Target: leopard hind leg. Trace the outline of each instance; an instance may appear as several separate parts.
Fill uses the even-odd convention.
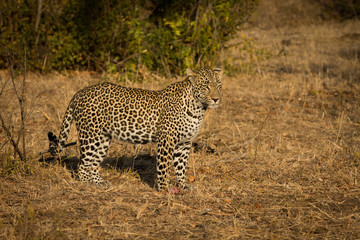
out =
[[[110,182],[106,181],[102,179],[99,173],[99,168],[101,163],[106,155],[111,141],[111,137],[105,135],[101,135],[92,139],[89,139],[80,141],[80,150],[81,154],[79,167],[78,170],[78,176],[80,181],[88,182],[97,186],[109,187],[111,186]]]

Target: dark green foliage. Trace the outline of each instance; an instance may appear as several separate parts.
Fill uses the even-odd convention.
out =
[[[7,68],[6,55],[10,52],[20,62],[26,48],[28,65],[33,69],[47,70],[82,69],[112,72],[135,73],[140,65],[152,71],[159,71],[167,75],[174,73],[182,73],[188,67],[197,67],[203,65],[219,65],[219,53],[225,42],[231,38],[240,25],[246,21],[252,12],[258,1],[254,0],[191,0],[187,1],[145,0],[132,1],[128,0],[119,1],[115,0],[43,0],[39,13],[39,0],[9,0],[0,2],[1,15],[0,26],[2,34],[0,41],[0,68]]]
[[[326,10],[329,12],[335,13],[339,18],[345,20],[343,19],[355,18],[359,17],[360,13],[360,0],[320,0],[320,3],[324,5]]]

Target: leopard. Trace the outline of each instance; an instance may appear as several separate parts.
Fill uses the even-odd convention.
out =
[[[161,90],[151,90],[127,87],[108,82],[104,82],[83,88],[73,96],[65,112],[58,138],[53,132],[48,132],[49,152],[53,155],[59,154],[63,149],[69,135],[71,125],[74,120],[77,131],[80,154],[80,159],[77,176],[78,180],[100,186],[111,186],[110,182],[102,179],[99,173],[100,164],[106,155],[112,140],[115,139],[134,144],[145,144],[151,142],[156,143],[156,178],[155,183],[158,190],[168,191],[170,182],[169,177],[172,166],[176,181],[175,186],[180,189],[187,189],[186,176],[189,156],[192,142],[197,135],[203,122],[204,116],[208,109],[219,107],[222,100],[221,68],[203,68],[196,70],[186,69],[186,79],[169,85]]]

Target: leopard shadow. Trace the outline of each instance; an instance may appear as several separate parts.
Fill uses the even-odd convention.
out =
[[[140,154],[142,155],[127,156],[113,157],[109,157],[105,158],[101,164],[101,167],[105,169],[114,169],[120,173],[122,172],[126,172],[130,170],[139,174],[141,181],[147,184],[151,187],[155,187],[156,167],[156,157],[148,154]],[[44,167],[48,167],[50,165],[54,165],[58,164],[70,171],[74,179],[78,171],[78,166],[80,162],[80,158],[71,155],[67,156],[55,157],[43,157],[39,159],[39,162],[42,162]]]
[[[140,177],[141,181],[147,184],[151,187],[155,187],[156,169],[156,157],[148,154],[139,154],[141,155],[127,156],[124,155],[116,158],[112,157],[105,158],[103,162],[101,163],[101,167],[105,169],[115,169],[120,172],[118,173],[130,171],[138,173],[139,177]]]

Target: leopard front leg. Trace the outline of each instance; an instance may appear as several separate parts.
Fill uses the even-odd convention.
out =
[[[182,143],[177,144],[174,151],[174,160],[173,162],[178,186],[182,189],[186,188],[186,183],[185,183],[187,167],[187,163],[189,156],[191,144],[190,140]]]
[[[166,134],[165,133],[162,137],[161,134],[158,139],[157,150],[157,164],[156,162],[157,170],[157,186],[158,190],[165,190],[167,191],[169,187],[169,172],[170,164],[171,164],[173,160],[174,148],[174,138],[171,136],[166,136]]]

